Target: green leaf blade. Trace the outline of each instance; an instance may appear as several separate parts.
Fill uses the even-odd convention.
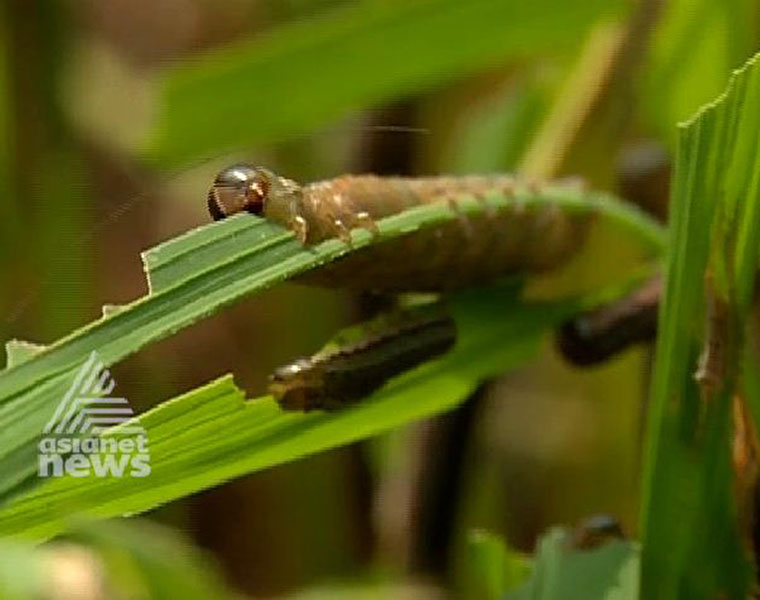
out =
[[[735,397],[755,397],[744,393],[738,376],[748,313],[748,290],[753,289],[760,235],[757,217],[760,198],[755,183],[760,175],[756,108],[760,103],[760,70],[755,57],[733,75],[725,93],[681,127],[673,191],[671,237],[664,304],[661,309],[646,457],[643,510],[642,594],[647,598],[745,596],[752,587],[753,575],[736,503],[743,500],[734,496],[736,474],[732,460]],[[706,364],[708,384],[699,385],[694,376]],[[703,347],[709,360],[697,361]]]
[[[140,512],[242,475],[293,460],[313,453],[378,434],[399,425],[448,410],[463,400],[482,378],[510,368],[533,355],[543,334],[573,311],[575,303],[567,301],[548,305],[522,305],[496,292],[487,300],[466,295],[452,305],[456,320],[464,325],[457,347],[450,354],[394,379],[370,398],[355,406],[335,413],[283,413],[269,396],[248,401],[228,376],[161,405],[135,419],[147,430],[152,471],[149,478],[51,478],[0,510],[0,529],[4,534],[38,540],[61,532],[74,515],[102,518]],[[489,327],[467,328],[465,324],[485,315],[489,317]],[[108,435],[118,435],[118,426]]]
[[[264,37],[211,53],[168,73],[163,82],[160,120],[146,154],[164,164],[180,164],[191,159],[311,130],[342,115],[493,66],[510,58],[574,43],[594,19],[619,12],[620,2],[605,0],[568,3],[558,12],[554,3],[546,0],[528,3],[512,0],[414,0],[409,2],[359,3],[314,20],[284,26]],[[461,44],[463,30],[479,32]]]

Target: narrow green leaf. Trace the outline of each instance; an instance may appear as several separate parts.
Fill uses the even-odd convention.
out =
[[[294,133],[301,133],[343,115],[403,95],[407,95],[515,57],[575,44],[591,22],[604,14],[614,15],[622,4],[614,0],[590,0],[564,3],[560,8],[551,0],[525,2],[518,0],[410,0],[387,2],[361,2],[317,19],[284,26],[257,39],[211,53],[168,73],[163,83],[160,120],[148,152],[151,157],[174,164]],[[462,32],[477,32],[463,42]]]
[[[752,568],[737,513],[732,459],[734,398],[744,396],[756,404],[756,395],[741,390],[741,357],[758,253],[760,190],[760,162],[757,108],[760,104],[760,70],[755,57],[733,75],[726,92],[689,122],[680,126],[671,218],[671,238],[666,291],[661,315],[647,445],[643,514],[642,594],[647,598],[702,597],[745,598],[752,588]],[[703,386],[697,384],[698,356],[703,346],[709,349]]]
[[[13,339],[6,342],[6,369],[19,364],[31,358],[43,350],[45,346],[22,340]]]
[[[443,357],[396,378],[368,399],[351,408],[334,413],[285,413],[268,397],[248,401],[228,376],[163,404],[137,418],[148,434],[151,470],[149,477],[64,477],[47,479],[25,496],[20,497],[0,511],[0,533],[38,539],[61,532],[75,515],[100,518],[137,513],[235,477],[286,462],[309,454],[371,436],[410,421],[448,410],[466,397],[482,378],[501,372],[532,356],[543,333],[577,310],[575,301],[527,305],[517,302],[511,289],[502,293],[495,288],[488,295],[481,292],[464,293],[448,303],[459,332],[456,348]],[[118,435],[119,426],[104,435]]]

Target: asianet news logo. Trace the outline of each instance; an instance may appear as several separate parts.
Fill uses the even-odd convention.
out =
[[[110,396],[117,384],[94,350],[76,374],[72,383],[43,430],[44,434],[38,445],[38,476],[43,477],[60,477],[67,475],[74,477],[147,477],[151,471],[147,432],[142,426],[128,423],[134,414],[126,398]]]

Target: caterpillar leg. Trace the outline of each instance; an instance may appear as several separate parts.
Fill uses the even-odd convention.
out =
[[[351,233],[350,229],[343,220],[339,219],[334,219],[333,223],[337,236],[345,243],[350,246],[352,245]]]
[[[300,215],[297,214],[292,217],[291,226],[292,229],[302,244],[306,244],[307,240],[308,232],[308,225],[305,219]]]
[[[356,215],[355,224],[360,227],[370,232],[373,236],[375,238],[379,237],[380,233],[376,223],[372,217],[366,212],[362,211]]]
[[[375,237],[379,236],[379,230],[375,222],[367,212],[360,212],[354,216],[349,213],[345,213],[339,218],[333,219],[333,225],[336,235],[344,242],[350,246],[352,243],[351,230],[356,227],[360,227],[370,232]]]
[[[347,201],[343,194],[335,194],[323,201],[324,216],[327,221],[329,229],[332,230],[332,235],[339,238],[350,246],[352,242],[351,234],[351,230],[358,227],[364,228],[369,231],[375,236],[379,235],[379,231],[375,222],[369,213],[365,211],[361,211],[357,212],[352,209],[350,201]]]

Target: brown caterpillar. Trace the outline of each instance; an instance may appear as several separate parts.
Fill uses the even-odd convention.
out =
[[[500,276],[555,268],[572,256],[585,239],[589,221],[589,214],[567,213],[549,205],[527,207],[513,206],[498,210],[485,206],[479,217],[464,218],[436,227],[413,231],[398,238],[380,242],[306,274],[301,280],[317,284],[387,292],[404,291],[437,291],[486,283]],[[336,236],[350,244],[352,228],[360,227],[377,234],[375,221],[424,203],[443,202],[457,212],[456,196],[468,195],[483,203],[486,194],[494,192],[510,194],[527,191],[541,192],[536,185],[520,181],[509,175],[410,178],[367,175],[348,175],[303,186],[260,167],[236,164],[219,173],[208,193],[208,212],[217,220],[244,211],[259,215],[292,229],[304,244],[311,245]]]
[[[270,378],[269,390],[283,410],[308,411],[317,409],[335,410],[360,400],[381,387],[391,378],[415,367],[450,350],[456,340],[456,328],[452,319],[445,317],[435,317],[426,319],[419,318],[357,342],[306,358],[302,358],[276,370]]]

